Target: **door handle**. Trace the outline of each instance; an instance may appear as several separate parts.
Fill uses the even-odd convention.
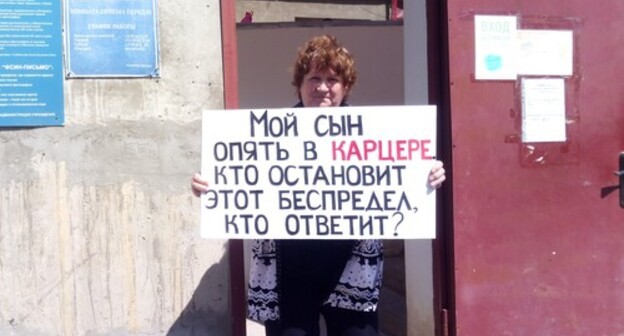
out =
[[[624,152],[621,152],[619,156],[619,171],[614,172],[619,178],[619,193],[620,207],[624,209]]]

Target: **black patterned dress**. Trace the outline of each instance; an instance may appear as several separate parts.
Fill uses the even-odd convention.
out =
[[[326,241],[314,240],[293,240],[289,241],[271,240],[254,240],[252,248],[252,258],[248,288],[248,318],[259,321],[276,320],[280,318],[280,307],[287,310],[290,303],[284,298],[291,297],[292,292],[306,293],[320,281],[331,281],[331,287],[322,294],[320,304],[357,311],[368,312],[376,311],[380,292],[383,269],[383,246],[381,240]],[[328,270],[326,265],[338,265],[338,273]],[[311,277],[315,281],[312,285],[308,282]],[[335,279],[331,278],[332,272],[337,274]],[[346,251],[345,247],[347,242],[351,242]],[[347,252],[342,254],[341,249]]]

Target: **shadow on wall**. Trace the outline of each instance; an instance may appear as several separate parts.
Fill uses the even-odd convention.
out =
[[[193,294],[190,300],[177,319],[166,334],[168,336],[197,336],[201,335],[222,336],[227,336],[231,335],[231,322],[229,296],[229,285],[223,283],[223,274],[229,274],[228,257],[227,252],[218,263],[211,266],[204,274]],[[224,306],[223,311],[215,311],[211,306],[211,302],[213,306]],[[225,279],[229,279],[228,275]],[[226,302],[225,306],[222,302]]]

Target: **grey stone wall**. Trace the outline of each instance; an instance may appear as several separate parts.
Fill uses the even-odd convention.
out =
[[[199,201],[188,192],[191,173],[200,169],[201,108],[223,108],[223,94],[219,2],[214,0],[158,0],[161,79],[71,79],[65,81],[65,127],[0,129],[0,335],[172,335],[229,335],[230,323],[229,283],[226,242],[199,238]]]
[[[246,12],[253,12],[253,22],[257,23],[262,22],[294,22],[296,17],[303,18],[339,19],[358,20],[368,20],[383,21],[387,20],[389,8],[389,2],[385,2],[381,0],[361,0],[356,2],[342,1],[326,1],[322,0],[314,1],[285,1],[263,0],[237,0],[236,5],[237,21],[242,20]]]

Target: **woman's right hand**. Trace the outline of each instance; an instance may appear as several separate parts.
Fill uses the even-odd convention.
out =
[[[203,179],[201,175],[199,173],[195,173],[192,177],[191,182],[191,188],[192,192],[196,197],[200,197],[201,193],[206,193],[209,189],[208,185],[208,181]]]

